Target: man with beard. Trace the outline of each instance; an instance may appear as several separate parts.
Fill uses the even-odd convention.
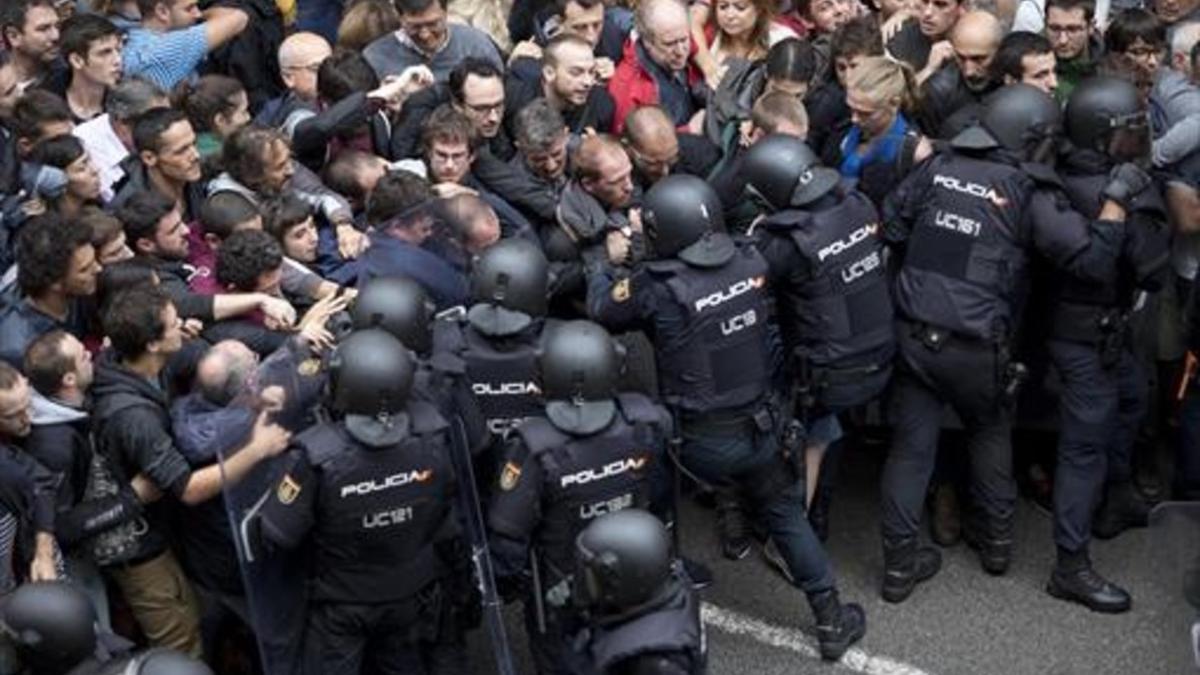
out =
[[[18,239],[17,254],[20,260],[17,277],[22,298],[0,313],[0,359],[15,365],[21,364],[26,347],[37,337],[54,329],[63,329],[82,339],[88,327],[83,302],[95,293],[99,269],[89,227],[75,221],[64,221],[53,215],[47,214],[33,219],[24,226]]]
[[[202,295],[191,292],[187,282],[193,270],[183,262],[187,259],[189,247],[186,227],[183,222],[178,206],[156,191],[147,191],[133,195],[116,214],[124,225],[127,242],[137,255],[147,260],[157,273],[162,290],[170,297],[180,316],[210,322],[261,310],[270,324],[281,326],[291,325],[295,319],[295,309],[285,301],[262,293]]]
[[[963,15],[956,24],[951,34],[952,60],[947,63],[942,62],[922,86],[922,98],[927,104],[921,116],[921,126],[929,136],[947,138],[966,126],[972,113],[963,109],[973,104],[978,105],[986,95],[997,87],[989,75],[989,67],[1004,35],[1003,27],[995,15],[982,11],[972,11]],[[930,65],[937,63],[940,53],[936,48],[931,54]]]
[[[355,228],[350,203],[322,183],[319,177],[294,159],[290,145],[281,132],[252,124],[236,132],[226,141],[223,151],[224,172],[208,184],[208,193],[213,194],[225,190],[238,192],[257,204],[265,198],[291,193],[311,205],[331,227],[322,229],[322,242],[328,241],[331,251],[318,261],[323,276],[329,277],[338,269],[359,256],[367,244],[365,236]]]
[[[614,109],[612,97],[603,86],[597,86],[596,76],[597,60],[589,43],[581,37],[565,34],[553,38],[543,50],[539,80],[529,81],[511,73],[508,79],[511,110],[518,112],[524,109],[531,100],[542,97],[562,116],[572,134],[579,135],[589,128],[598,132],[607,132],[612,124]]]
[[[67,74],[59,61],[60,20],[51,0],[19,0],[9,3],[5,3],[0,11],[0,30],[3,34],[4,45],[11,56],[20,89],[24,91],[32,87],[43,86],[59,91],[65,88],[64,80]]]

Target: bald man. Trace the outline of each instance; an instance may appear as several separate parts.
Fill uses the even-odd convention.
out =
[[[615,103],[615,115],[611,129],[618,134],[624,129],[626,116],[636,107],[644,105],[660,105],[676,127],[687,125],[704,107],[704,79],[698,68],[690,60],[691,42],[687,7],[679,0],[645,0],[639,5],[636,17],[637,39],[627,42],[625,53],[608,86]]]
[[[269,101],[255,120],[259,124],[282,129],[290,135],[296,125],[317,109],[317,75],[320,65],[333,53],[329,44],[322,36],[309,32],[300,32],[285,38],[278,51],[281,78],[288,90],[282,97]],[[304,115],[295,115],[299,111],[305,111]]]
[[[989,68],[1004,35],[1003,25],[993,14],[977,10],[964,13],[955,24],[949,41],[936,44],[932,50],[926,72],[933,71],[923,82],[922,97],[926,104],[919,121],[925,134],[939,138],[949,138],[966,126],[972,115],[973,106],[977,105],[998,85],[989,77]]]
[[[720,158],[720,149],[702,136],[678,131],[669,116],[660,106],[649,105],[636,108],[627,115],[622,141],[634,168],[633,180],[641,190],[648,190],[653,184],[672,173],[682,173],[705,178]]]

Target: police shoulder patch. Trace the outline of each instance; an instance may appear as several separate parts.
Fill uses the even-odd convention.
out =
[[[302,376],[309,377],[316,375],[319,371],[321,366],[321,361],[317,358],[309,358],[299,363],[297,367],[297,373]]]
[[[506,491],[511,491],[517,486],[522,472],[521,467],[511,461],[507,461],[504,466],[501,473],[499,483],[501,490]]]
[[[285,505],[290,505],[296,500],[301,491],[301,485],[289,474],[285,474],[277,488],[276,495],[279,502]]]
[[[611,296],[614,301],[620,303],[626,302],[631,296],[630,278],[623,278],[615,283],[612,289]]]

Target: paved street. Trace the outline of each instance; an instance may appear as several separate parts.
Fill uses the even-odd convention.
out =
[[[1110,617],[1050,598],[1043,590],[1053,559],[1050,519],[1023,500],[1019,506],[1017,556],[1010,573],[1000,579],[986,576],[972,551],[964,545],[944,550],[944,570],[899,607],[879,600],[876,586],[883,566],[878,537],[878,481],[882,458],[879,449],[846,454],[829,544],[844,597],[861,603],[868,613],[868,637],[835,668],[821,663],[816,656],[811,617],[801,593],[779,578],[756,552],[740,562],[725,561],[717,550],[710,512],[689,502],[684,510],[687,554],[711,565],[718,583],[703,593],[710,651],[710,674],[799,675],[810,673],[857,672],[884,675],[1187,675],[1190,659],[1186,632],[1190,614],[1181,600],[1170,601],[1164,568],[1180,569],[1182,562],[1162,539],[1180,543],[1183,534],[1165,537],[1143,529],[1094,546],[1093,556],[1098,569],[1126,586],[1135,599],[1132,613]],[[530,673],[517,611],[511,611],[510,631],[515,637],[522,673]],[[1180,588],[1177,574],[1170,591]]]

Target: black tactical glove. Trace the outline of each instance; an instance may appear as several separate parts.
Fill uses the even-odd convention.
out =
[[[1152,178],[1146,171],[1131,163],[1123,163],[1113,168],[1109,176],[1109,181],[1103,191],[1104,197],[1117,203],[1127,210],[1131,210],[1133,200],[1144,190],[1152,184]]]

